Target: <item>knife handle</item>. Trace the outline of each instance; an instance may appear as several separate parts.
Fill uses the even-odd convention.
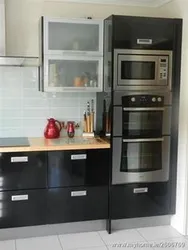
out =
[[[90,132],[93,133],[94,131],[94,112],[92,112],[91,115],[91,128]]]

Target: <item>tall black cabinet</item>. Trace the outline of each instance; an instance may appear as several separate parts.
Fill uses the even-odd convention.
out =
[[[117,104],[117,95],[122,96],[122,93],[119,93],[113,89],[114,77],[114,49],[121,49],[148,50],[169,50],[173,52],[172,75],[172,87],[171,91],[172,99],[171,143],[170,156],[170,174],[168,182],[148,183],[136,183],[112,185],[112,165],[111,165],[109,189],[110,190],[109,199],[109,208],[107,228],[108,232],[111,233],[111,220],[114,219],[130,218],[152,216],[174,214],[176,200],[175,196],[176,190],[177,154],[179,105],[180,79],[181,55],[182,29],[182,19],[176,19],[156,18],[144,17],[121,16],[112,15],[104,21],[104,86],[105,91],[111,98],[112,107],[111,154],[111,158],[113,153],[113,123],[118,122],[117,119],[113,119],[115,112],[115,96]],[[148,190],[148,193],[135,193],[132,191],[136,188],[143,188],[147,186]],[[145,41],[138,44],[138,39]],[[153,43],[147,42],[145,40],[149,41],[151,39]],[[124,91],[125,96],[128,91]]]

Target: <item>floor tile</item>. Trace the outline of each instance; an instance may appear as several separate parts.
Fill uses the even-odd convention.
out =
[[[0,241],[0,250],[15,250],[15,241],[14,240],[11,240],[7,241]]]
[[[123,244],[127,242],[134,242],[145,241],[145,239],[134,229],[130,229],[132,230],[120,230],[112,232],[112,234],[109,234],[105,231],[99,231],[99,233],[101,237],[107,246],[108,245],[116,244],[120,243]]]
[[[181,234],[176,231],[173,227],[169,226],[161,226],[157,227],[154,227],[140,228],[136,230],[148,241],[150,241],[160,239],[164,239],[177,237],[181,237]]]
[[[25,239],[20,239],[16,240],[16,250],[62,250],[59,240],[57,236],[49,236],[47,237],[41,237]]]
[[[148,243],[152,246],[154,250],[162,250],[166,249],[171,250],[182,250],[180,249],[188,250],[188,240],[187,240],[183,237],[178,238],[166,239],[161,240],[149,241]]]
[[[87,248],[101,246],[106,246],[97,232],[87,232],[85,233],[69,234],[59,235],[59,238],[62,246],[64,250],[70,249],[81,248]]]

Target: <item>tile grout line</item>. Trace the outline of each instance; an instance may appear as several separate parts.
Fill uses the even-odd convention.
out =
[[[103,242],[104,244],[107,248],[108,250],[108,246],[103,239],[98,230],[97,233]]]
[[[57,236],[59,242],[62,249],[63,250],[63,246],[62,246],[58,233]]]
[[[148,240],[141,234],[137,228],[135,228],[135,229],[142,238],[146,241]]]
[[[17,247],[16,240],[14,240],[15,242],[14,241],[15,245],[14,243],[15,247],[15,250],[17,250]]]

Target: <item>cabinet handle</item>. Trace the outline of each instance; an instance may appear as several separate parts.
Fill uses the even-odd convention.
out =
[[[14,201],[19,201],[28,200],[28,195],[14,195],[16,196],[11,196],[11,200]]]
[[[28,156],[20,156],[18,157],[11,157],[11,161],[12,163],[19,162],[28,162]]]
[[[152,39],[137,39],[137,44],[147,44],[145,45],[152,44],[153,43]]]
[[[87,159],[87,155],[85,154],[78,154],[76,155],[71,155],[71,160],[80,160]]]
[[[72,191],[71,194],[72,197],[79,196],[86,196],[87,195],[87,191],[85,190],[83,191]]]
[[[135,188],[133,189],[133,193],[147,193],[148,192],[148,188],[146,187],[144,188]]]

